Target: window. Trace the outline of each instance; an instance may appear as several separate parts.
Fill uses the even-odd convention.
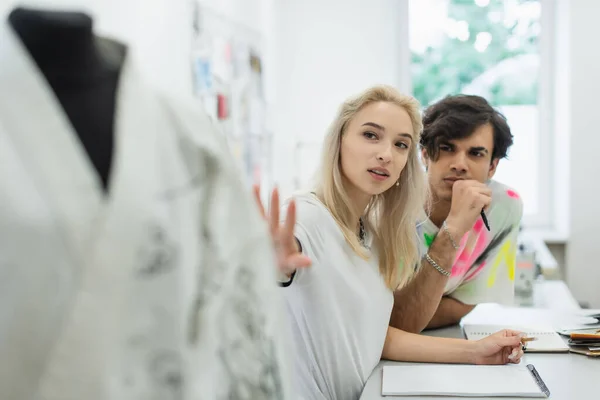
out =
[[[410,80],[413,94],[425,107],[449,94],[461,93],[482,95],[506,116],[515,139],[507,160],[501,161],[495,178],[515,188],[522,196],[524,203],[524,226],[528,228],[550,228],[553,216],[552,167],[553,136],[552,125],[552,78],[551,38],[540,33],[552,32],[551,2],[542,0],[408,0],[410,67]]]

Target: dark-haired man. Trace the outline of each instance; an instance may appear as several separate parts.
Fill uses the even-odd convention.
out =
[[[504,116],[496,110],[482,97],[467,95],[448,96],[429,107],[423,117],[423,133],[420,141],[423,160],[427,168],[430,196],[426,209],[428,217],[417,226],[423,258],[421,265],[410,283],[395,292],[395,300],[390,325],[410,332],[419,332],[425,328],[435,328],[455,324],[479,303],[490,302],[509,304],[513,301],[517,233],[522,215],[522,202],[517,193],[503,184],[492,180],[500,159],[505,158],[514,139]],[[484,207],[490,231],[480,213]]]

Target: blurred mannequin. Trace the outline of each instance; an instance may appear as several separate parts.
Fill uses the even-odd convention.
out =
[[[94,36],[92,19],[86,14],[74,12],[62,12],[21,8],[17,8],[10,13],[9,18],[10,23],[34,60],[56,95],[100,176],[104,187],[106,188],[112,159],[115,98],[118,80],[125,55],[125,47],[116,42]]]
[[[78,13],[15,9],[0,30],[0,239],[0,399],[31,400],[172,400],[232,398],[241,399],[287,399],[278,338],[277,299],[271,243],[255,205],[242,184],[226,145],[198,104],[157,92],[142,80],[129,53],[122,44],[94,37],[91,17]]]

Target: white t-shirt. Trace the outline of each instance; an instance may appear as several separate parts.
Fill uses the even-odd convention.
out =
[[[487,302],[494,302],[508,305],[512,304],[514,296],[514,281],[517,244],[517,237],[523,210],[523,204],[518,194],[510,188],[496,181],[491,181],[488,185],[492,192],[492,201],[486,212],[491,231],[487,230],[480,216],[472,228],[460,240],[459,246],[450,277],[445,288],[445,294],[454,298],[466,304],[475,304]],[[423,256],[439,232],[439,228],[428,219],[417,227],[419,235],[421,252]]]
[[[295,390],[303,400],[349,400],[358,399],[369,376],[380,360],[393,303],[393,294],[386,286],[378,270],[378,257],[373,253],[368,261],[356,255],[345,239],[341,230],[325,206],[313,194],[303,194],[295,197],[297,205],[297,221],[294,233],[302,245],[303,253],[311,258],[312,266],[306,269],[298,269],[291,285],[282,289],[290,318],[295,367],[292,372],[292,379],[295,383]]]
[[[287,398],[276,333],[282,321],[275,318],[282,299],[274,283],[275,265],[267,230],[248,191],[242,183],[223,139],[205,114],[197,112],[200,105],[162,96],[143,81],[129,58],[125,61],[119,82],[114,136],[115,146],[109,191],[103,192],[100,179],[53,92],[7,24],[0,24],[0,259],[0,400],[95,400],[278,399]]]

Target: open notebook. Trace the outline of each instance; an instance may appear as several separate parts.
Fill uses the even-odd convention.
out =
[[[388,365],[383,367],[382,396],[444,396],[467,397],[534,397],[545,398],[550,396],[549,390],[533,366],[506,365],[498,366],[470,365],[427,364],[429,365],[404,365],[400,366]]]
[[[548,327],[533,327],[494,325],[463,324],[463,328],[465,337],[470,340],[478,340],[495,333],[505,328],[516,330],[523,332],[529,337],[536,337],[537,340],[526,343],[526,352],[569,352],[569,347],[557,332]]]

